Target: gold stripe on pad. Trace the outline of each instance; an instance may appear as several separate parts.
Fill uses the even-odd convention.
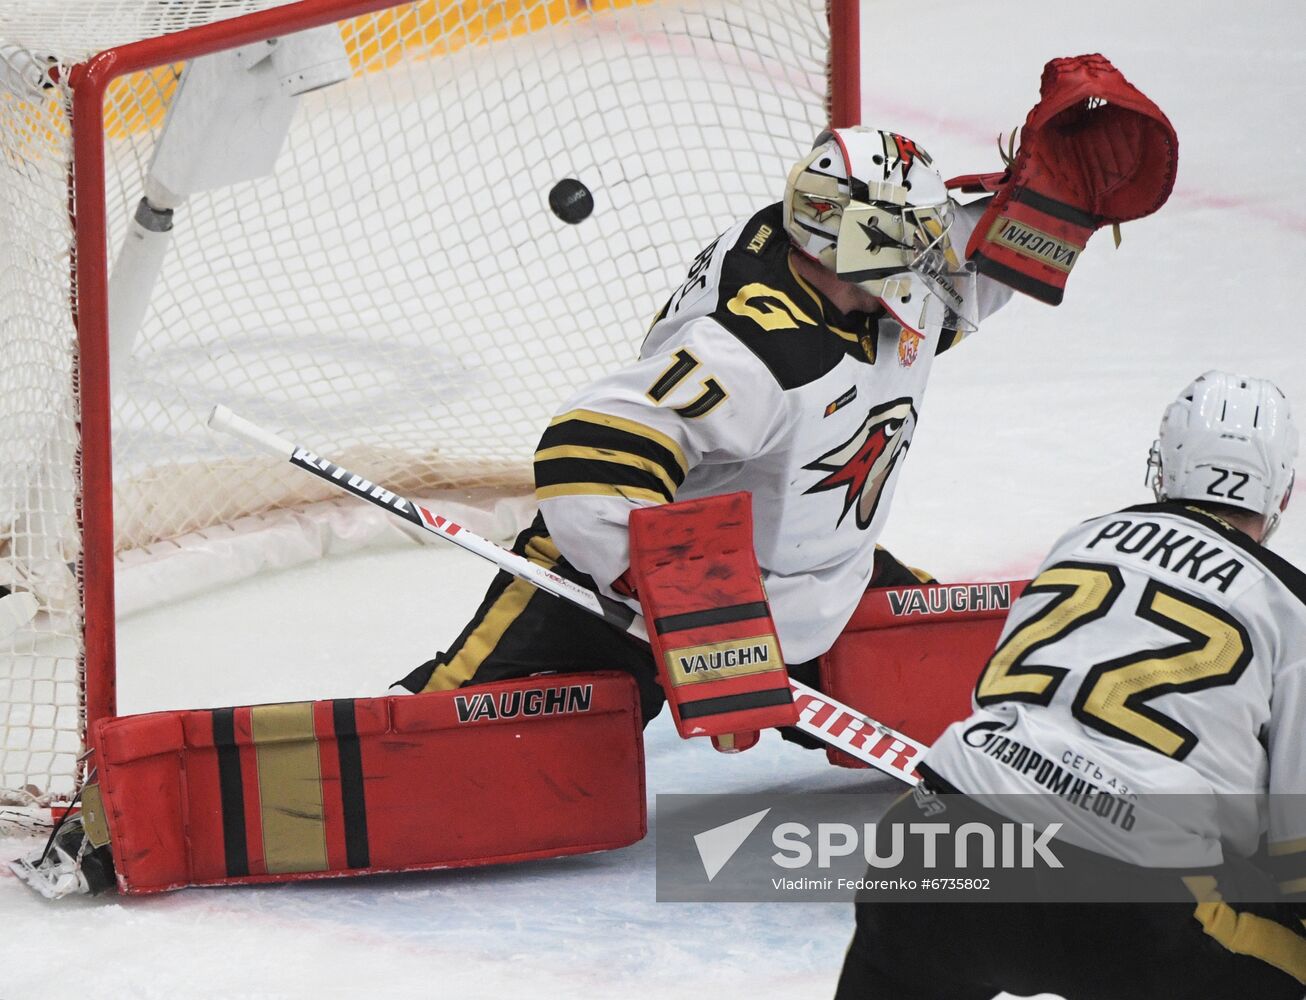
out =
[[[674,686],[707,682],[783,669],[778,642],[773,633],[753,637],[725,640],[717,642],[667,650],[664,654],[668,674]]]
[[[314,736],[312,702],[256,706],[251,709],[251,731],[255,743],[264,852],[267,870],[269,874],[322,871],[328,868],[322,786],[318,745]]]

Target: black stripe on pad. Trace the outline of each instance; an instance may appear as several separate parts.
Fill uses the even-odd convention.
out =
[[[1038,280],[1024,273],[992,259],[978,251],[969,259],[975,263],[979,272],[1014,289],[1050,305],[1059,305],[1063,298],[1064,290]]]
[[[697,701],[681,703],[679,713],[682,719],[689,719],[732,712],[792,703],[792,693],[787,684],[783,688],[771,689],[705,699]]]
[[[769,616],[769,608],[765,601],[754,602],[660,617],[655,620],[655,629],[658,634],[694,629],[765,617]]]
[[[213,736],[219,769],[219,786],[226,871],[228,877],[241,877],[250,875],[246,839],[244,799],[239,747],[235,744],[234,708],[212,709]]]
[[[347,865],[351,868],[362,869],[370,866],[370,857],[361,748],[357,733],[355,701],[351,699],[339,699],[332,702],[333,726],[337,745]]]
[[[1027,188],[1019,188],[1013,195],[1013,200],[1029,206],[1046,215],[1077,226],[1091,230],[1097,229],[1100,221],[1098,217],[1066,203],[1054,199]]]

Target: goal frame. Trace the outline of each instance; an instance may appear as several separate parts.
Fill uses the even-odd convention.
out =
[[[80,402],[78,465],[81,487],[77,515],[81,533],[83,738],[94,720],[117,715],[116,679],[115,558],[109,332],[109,254],[106,177],[105,102],[109,86],[123,76],[402,5],[395,0],[303,0],[288,5],[130,43],[102,51],[71,69],[67,82],[72,94],[71,131],[73,157],[70,185],[75,250],[71,258],[72,311],[79,351],[75,366]],[[830,42],[827,82],[827,117],[833,127],[849,126],[860,123],[860,0],[826,0]]]

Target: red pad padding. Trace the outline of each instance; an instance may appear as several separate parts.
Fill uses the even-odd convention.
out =
[[[821,690],[881,723],[925,743],[932,743],[948,725],[971,712],[971,698],[978,675],[993,651],[1009,609],[1028,581],[1001,582],[873,589],[866,592],[840,638],[820,660]],[[831,763],[851,767],[867,766],[838,751],[826,750]]]
[[[97,769],[120,890],[145,894],[192,885],[252,883],[489,864],[618,848],[642,839],[647,830],[641,719],[636,685],[623,672],[545,676],[429,694],[157,713],[98,721],[92,729]]]
[[[724,735],[795,724],[798,716],[754,551],[750,494],[738,493],[639,509],[630,514],[631,575],[647,624],[652,650],[678,732],[683,737]]]

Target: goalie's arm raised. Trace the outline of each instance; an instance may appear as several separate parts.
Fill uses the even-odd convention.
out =
[[[956,177],[947,183],[953,189],[996,192],[967,243],[966,256],[983,274],[1050,305],[1060,304],[1068,276],[1094,230],[1150,215],[1165,203],[1173,187],[1177,167],[1178,141],[1171,123],[1157,106],[1129,82],[1101,54],[1051,60],[1044,68],[1040,102],[1031,110],[1021,131],[1020,148],[1007,154],[1011,161],[1005,173]]]

